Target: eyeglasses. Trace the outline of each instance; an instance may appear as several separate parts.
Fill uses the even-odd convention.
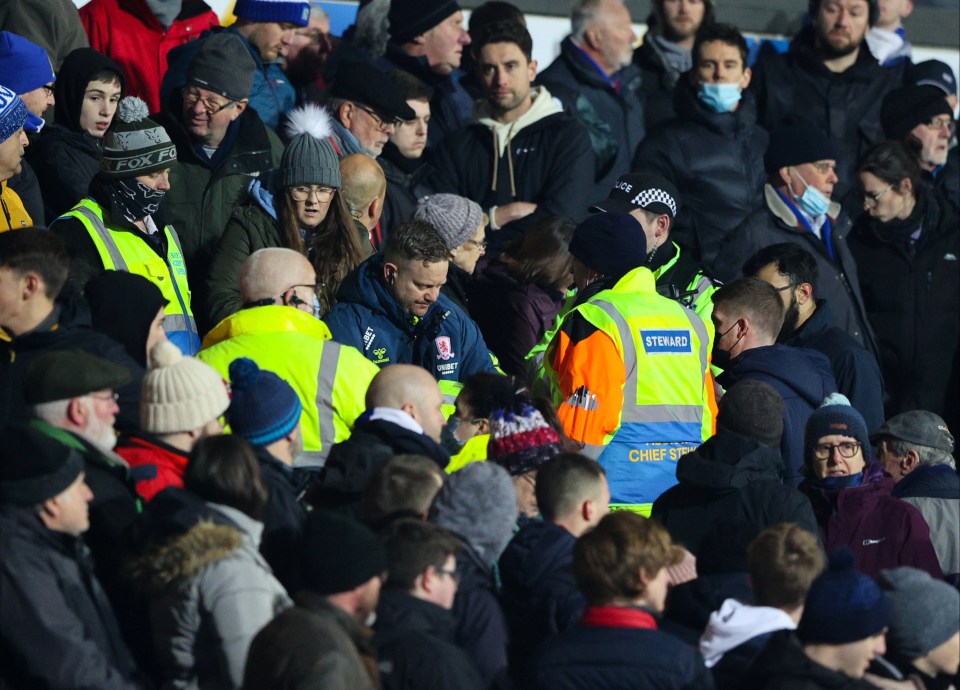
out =
[[[938,130],[944,127],[952,128],[954,126],[954,122],[952,118],[948,116],[936,118],[925,124],[928,129],[934,130]]]
[[[184,104],[191,107],[199,102],[208,114],[213,115],[231,106],[236,104],[237,101],[231,100],[223,104],[218,103],[213,101],[208,98],[201,98],[200,93],[192,89],[182,89],[181,94]]]
[[[355,103],[357,108],[367,113],[375,121],[379,131],[386,133],[391,127],[395,128],[400,124],[400,120],[396,118],[385,119],[378,114],[372,109],[363,105]]]
[[[879,201],[894,185],[892,184],[879,193],[873,192],[868,192],[864,191],[863,194],[864,201],[866,205],[872,208],[877,208]]]
[[[779,288],[775,288],[777,292],[781,292],[792,289],[798,286],[796,285],[798,284],[789,284],[787,285]]]
[[[109,401],[118,402],[119,400],[119,393],[89,393],[88,396],[96,399],[109,402]]]
[[[450,577],[454,582],[459,582],[459,576],[455,570],[448,570],[441,567],[434,566],[434,569],[437,574],[441,576],[445,575]]]
[[[291,197],[294,201],[301,202],[307,201],[310,197],[315,197],[317,201],[323,203],[331,200],[336,190],[332,188],[323,186],[298,186],[289,188]]]
[[[469,239],[464,242],[465,245],[469,244],[475,246],[481,252],[485,252],[488,243],[485,241],[477,241]]]
[[[41,86],[48,94],[49,95],[53,95],[55,90],[54,86],[50,84],[45,84]]]
[[[847,458],[851,458],[855,456],[861,447],[860,442],[844,442],[839,444],[819,444],[813,447],[813,454],[815,458],[823,460],[831,457],[834,449],[837,449],[842,457]]]
[[[825,175],[832,171],[832,172],[836,173],[838,169],[836,164],[832,163],[824,162],[815,162],[809,164],[813,167],[821,174]]]

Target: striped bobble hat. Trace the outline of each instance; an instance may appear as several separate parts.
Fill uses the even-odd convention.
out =
[[[565,452],[558,432],[548,425],[539,410],[528,402],[521,402],[512,409],[496,409],[491,416],[491,430],[488,445],[488,459],[505,468],[511,476],[518,476],[536,469],[554,456]]]
[[[256,362],[246,357],[240,357],[230,362],[229,369],[232,396],[227,415],[232,433],[242,436],[252,444],[258,446],[267,446],[287,436],[299,423],[303,407],[297,394],[290,384],[271,371],[260,369]]]
[[[177,158],[176,149],[165,129],[160,125],[148,118],[148,109],[146,103],[138,97],[128,96],[120,101],[114,123],[103,139],[103,156],[101,160],[101,174],[111,179],[119,179],[145,175],[171,167]]]

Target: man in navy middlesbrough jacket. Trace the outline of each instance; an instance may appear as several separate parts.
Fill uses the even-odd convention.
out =
[[[437,379],[445,395],[452,395],[458,387],[456,383],[478,372],[497,372],[495,359],[488,349],[476,324],[461,310],[439,292],[446,279],[450,253],[440,235],[431,224],[421,221],[412,221],[398,227],[389,239],[383,253],[369,258],[345,279],[337,295],[338,303],[324,319],[335,341],[354,346],[375,364],[382,366],[398,363],[414,364],[423,367]]]

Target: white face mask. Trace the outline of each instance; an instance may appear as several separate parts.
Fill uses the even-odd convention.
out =
[[[805,213],[815,218],[824,214],[829,207],[830,201],[822,192],[808,183],[798,171],[795,171],[797,175],[806,186],[805,190],[797,201]]]

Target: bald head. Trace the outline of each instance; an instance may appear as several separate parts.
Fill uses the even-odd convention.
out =
[[[396,364],[385,367],[375,376],[367,390],[365,400],[367,409],[379,407],[401,410],[408,414],[423,427],[425,433],[436,441],[440,441],[440,432],[445,422],[441,409],[442,395],[435,379],[425,370],[416,366],[404,364]]]
[[[313,285],[316,281],[315,269],[301,253],[285,248],[265,248],[252,253],[241,265],[239,278],[240,282],[241,297],[244,303],[248,303],[270,298],[275,300],[293,285]]]
[[[365,154],[355,154],[346,157],[340,161],[340,168],[342,184],[340,191],[352,215],[363,223],[369,230],[378,222],[386,189],[386,180],[382,169],[375,159]]]

